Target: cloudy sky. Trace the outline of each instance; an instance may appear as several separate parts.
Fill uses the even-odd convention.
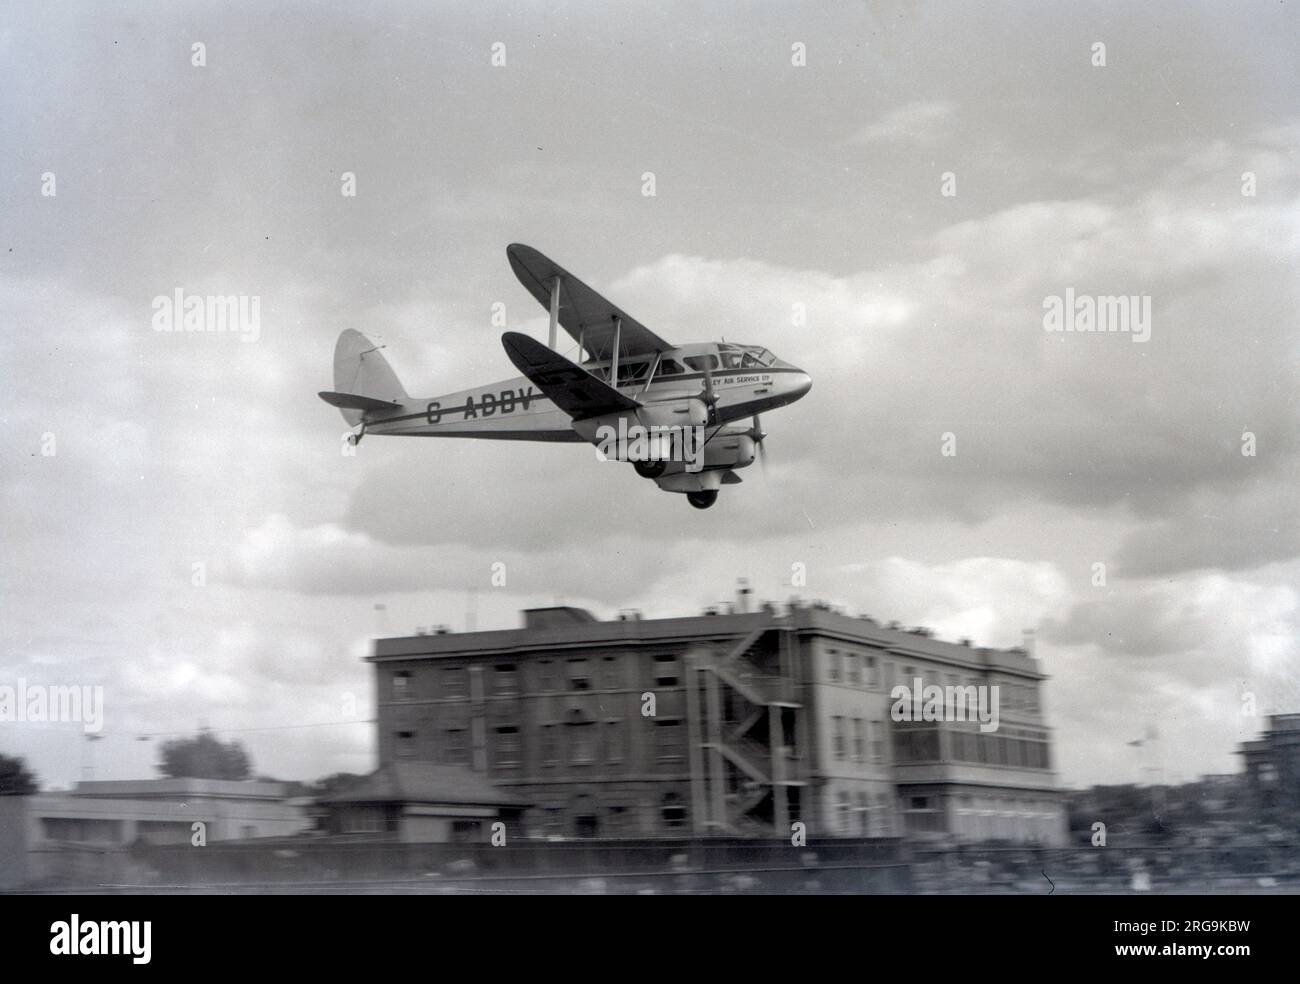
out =
[[[726,598],[742,576],[765,598],[806,597],[1002,647],[1035,628],[1063,780],[1072,785],[1236,770],[1233,750],[1271,712],[1300,710],[1300,537],[1297,533],[1300,199],[1300,15],[1293,4],[818,4],[651,4],[635,15],[607,4],[504,4],[276,4],[4,5],[0,23],[0,411],[5,433],[0,471],[0,683],[103,685],[106,737],[92,746],[97,778],[151,775],[161,736],[207,726],[246,743],[259,772],[292,779],[373,768],[367,639],[429,625],[513,627],[520,607],[557,602],[676,616]],[[513,376],[491,315],[503,303],[509,327],[545,338],[545,315],[510,274],[504,247],[518,240],[542,249],[671,341],[726,339],[766,345],[816,380],[803,402],[765,417],[770,463],[701,512],[584,447],[369,439],[352,458],[340,453],[344,422],[314,394],[330,386],[333,339],[347,327],[379,339],[410,393],[432,395]],[[151,302],[176,290],[260,297],[260,338],[154,332]],[[1044,299],[1065,293],[1151,297],[1151,338],[1044,331]],[[47,787],[71,784],[89,763],[79,725],[0,724],[0,752],[25,755]],[[807,587],[789,585],[794,563],[807,565]],[[1156,726],[1154,750],[1126,746]],[[343,173],[356,174],[356,197],[341,195]]]

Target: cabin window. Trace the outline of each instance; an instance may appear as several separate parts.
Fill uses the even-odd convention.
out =
[[[684,374],[686,371],[681,364],[670,358],[662,358],[660,361],[657,375],[662,376],[670,376]]]
[[[697,372],[714,371],[719,368],[719,361],[717,356],[710,354],[704,355],[685,357],[683,360],[689,368]]]

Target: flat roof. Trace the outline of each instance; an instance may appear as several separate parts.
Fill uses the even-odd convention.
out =
[[[1004,650],[963,645],[899,628],[889,628],[867,617],[845,615],[822,605],[792,606],[786,614],[766,611],[651,619],[584,620],[566,616],[556,619],[526,619],[534,624],[516,629],[392,637],[374,640],[374,651],[366,661],[386,662],[420,658],[443,658],[569,649],[578,650],[606,645],[650,645],[666,643],[725,642],[764,628],[789,628],[802,635],[824,636],[880,649],[901,658],[928,659],[975,669],[997,669],[1038,680],[1046,679],[1037,660],[1018,648]],[[582,609],[533,609],[537,612],[578,612]]]
[[[224,780],[193,778],[154,778],[156,779],[80,781],[67,795],[82,798],[146,799],[153,798],[227,799],[284,800],[287,795],[287,783],[258,780]]]

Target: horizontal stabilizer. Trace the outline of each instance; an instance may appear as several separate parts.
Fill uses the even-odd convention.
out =
[[[401,409],[401,404],[355,394],[323,391],[318,394],[322,400],[331,405],[341,409],[378,412],[392,410]]]
[[[640,406],[638,402],[626,396],[547,346],[526,335],[508,331],[502,337],[503,345],[513,364],[559,408],[578,420],[615,412],[633,410]]]

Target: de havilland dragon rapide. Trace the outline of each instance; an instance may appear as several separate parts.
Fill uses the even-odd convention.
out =
[[[760,414],[795,402],[811,390],[810,376],[762,347],[721,341],[675,345],[664,340],[534,248],[517,244],[507,247],[509,263],[522,285],[550,314],[548,345],[515,331],[501,336],[506,355],[523,376],[428,399],[409,396],[377,345],[355,329],[341,332],[334,351],[334,389],[318,394],[358,430],[348,437],[354,445],[365,435],[452,437],[550,442],[588,442],[600,448],[604,456],[631,462],[638,474],[667,491],[685,494],[691,505],[702,510],[714,504],[721,486],[741,482],[736,472],[764,453]],[[562,326],[579,346],[576,363],[556,350],[557,328]]]

